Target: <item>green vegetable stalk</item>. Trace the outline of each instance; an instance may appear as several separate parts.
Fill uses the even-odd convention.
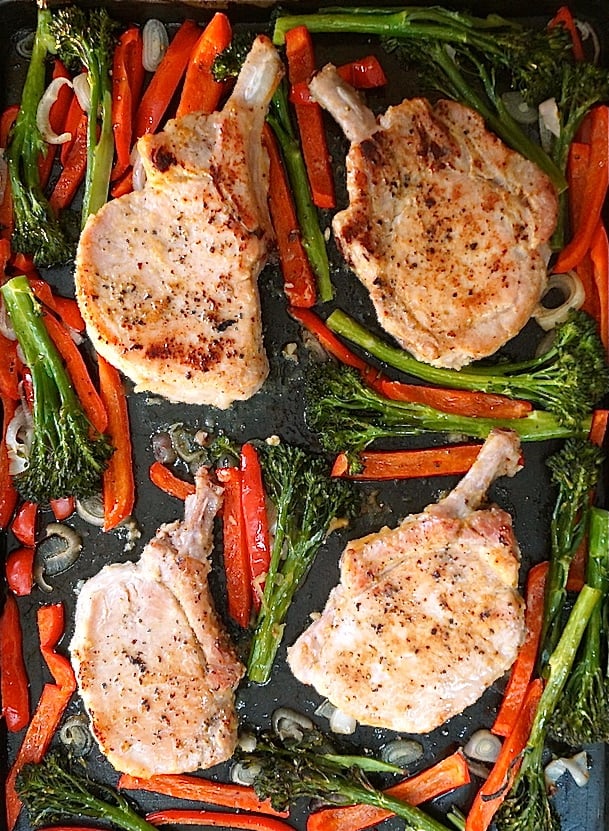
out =
[[[539,663],[542,672],[559,639],[562,629],[562,616],[567,594],[566,588],[570,565],[587,529],[590,512],[590,494],[599,481],[604,456],[600,448],[586,439],[569,439],[560,450],[548,459],[547,464],[551,472],[552,481],[558,490],[551,521],[551,547],[549,572],[547,578]],[[598,582],[595,575],[594,583]]]
[[[39,764],[27,764],[17,777],[16,788],[34,826],[65,822],[66,818],[103,820],[125,831],[155,831],[154,827],[135,812],[124,797],[111,788],[92,781],[88,776],[82,762],[79,770],[76,763],[71,765],[58,752],[51,752]]]
[[[275,446],[266,446],[260,450],[265,488],[276,509],[276,519],[269,570],[266,576],[261,608],[253,637],[248,664],[248,677],[256,683],[265,683],[269,679],[276,653],[281,642],[287,614],[295,594],[309,570],[317,552],[328,534],[331,522],[337,517],[350,515],[354,506],[355,494],[348,482],[334,479],[328,475],[327,462],[322,458],[292,445],[284,443]]]
[[[550,733],[553,737],[576,748],[583,744],[609,741],[609,685],[607,648],[609,641],[608,593],[609,589],[609,511],[593,507],[590,511],[588,554],[586,583],[602,592],[603,596],[601,603],[594,608],[572,671],[569,676],[562,695],[550,720]]]
[[[38,165],[40,157],[47,152],[48,148],[37,125],[37,110],[45,88],[46,58],[54,46],[50,31],[51,11],[39,5],[32,53],[22,93],[20,108],[11,133],[7,151],[7,159],[13,207],[14,225],[12,240],[13,250],[31,255],[37,265],[48,266],[59,265],[69,260],[73,254],[73,246],[66,236],[49,204],[41,185]]]
[[[609,390],[609,363],[595,323],[585,312],[573,311],[567,320],[557,325],[553,342],[547,351],[531,360],[519,362],[504,362],[485,365],[478,364],[457,370],[433,367],[416,359],[403,349],[385,342],[340,310],[336,310],[328,317],[327,324],[330,329],[388,365],[405,373],[433,385],[451,388],[474,390],[525,399],[556,415],[558,422],[576,432],[597,403]]]
[[[59,354],[44,325],[40,304],[35,299],[25,276],[17,276],[5,283],[0,289],[14,330],[32,376],[34,400],[33,409],[33,432],[27,469],[15,477],[15,485],[24,499],[45,505],[49,500],[69,496],[87,497],[99,492],[102,474],[112,450],[106,439],[95,431],[85,414]]]
[[[525,748],[521,766],[508,795],[497,813],[495,821],[498,831],[560,831],[560,824],[556,812],[549,799],[544,776],[543,753],[550,721],[561,697],[582,638],[594,611],[601,599],[602,592],[598,589],[585,585],[578,596],[559,641],[548,662],[549,672],[546,685],[542,694],[534,720],[529,740]]]

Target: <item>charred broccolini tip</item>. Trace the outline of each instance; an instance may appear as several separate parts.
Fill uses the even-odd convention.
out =
[[[64,822],[68,819],[83,818],[104,820],[126,831],[154,831],[154,827],[135,812],[124,797],[111,788],[91,780],[82,761],[71,761],[58,752],[51,752],[39,763],[25,765],[17,777],[16,789],[28,813],[32,825],[37,827]]]
[[[580,428],[595,406],[609,390],[609,363],[595,321],[582,310],[571,311],[568,318],[556,326],[552,343],[546,351],[530,360],[518,362],[503,361],[490,364],[476,364],[457,370],[434,367],[418,360],[404,350],[386,343],[340,310],[336,310],[328,317],[327,324],[330,329],[375,357],[398,370],[433,385],[498,394],[524,399],[555,415],[557,422],[567,428],[564,434],[586,432]]]
[[[262,732],[257,736],[255,750],[248,752],[238,749],[235,757],[255,772],[253,786],[259,798],[268,799],[276,810],[285,810],[297,799],[306,797],[334,804],[367,804],[386,809],[403,819],[406,831],[446,831],[446,826],[431,817],[421,810],[398,800],[375,788],[369,781],[367,773],[374,771],[397,772],[395,768],[379,763],[373,758],[343,753],[317,728],[313,727],[297,738],[287,737],[281,738],[269,732]]]
[[[69,496],[87,497],[99,492],[102,474],[113,450],[105,437],[97,433],[90,423],[75,392],[60,356],[44,325],[40,305],[33,295],[26,277],[17,276],[5,283],[0,289],[16,336],[31,374],[34,398],[33,409],[33,433],[26,470],[15,476],[15,485],[24,499],[45,505],[49,500]]]
[[[275,446],[263,445],[260,450],[265,489],[276,510],[276,519],[269,570],[266,576],[261,608],[253,637],[248,665],[248,678],[257,683],[265,683],[269,678],[277,651],[281,642],[286,615],[295,594],[310,568],[317,552],[327,536],[333,519],[352,516],[356,505],[356,491],[348,481],[331,478],[325,458],[288,443],[281,443]]]

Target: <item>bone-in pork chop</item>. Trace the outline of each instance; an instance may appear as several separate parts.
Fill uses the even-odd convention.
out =
[[[74,632],[70,647],[82,699],[90,716],[93,733],[103,753],[117,770],[144,778],[159,773],[177,773],[210,767],[231,757],[238,733],[233,693],[244,671],[216,614],[207,581],[214,518],[222,503],[222,490],[211,483],[203,468],[196,476],[196,493],[186,499],[184,521],[164,525],[146,546],[138,562],[107,565],[85,583],[78,596]]]
[[[557,218],[557,197],[551,181],[532,163],[510,149],[486,129],[481,116],[459,103],[443,100],[432,106],[424,99],[404,100],[377,119],[330,64],[314,77],[310,86],[314,97],[335,116],[351,143],[347,159],[348,208],[334,216],[333,230],[341,252],[369,293],[381,326],[416,357],[433,365],[456,368],[491,354],[519,332],[531,316],[546,286],[547,244]]]
[[[232,94],[222,111],[208,116],[197,112],[169,122],[160,134],[143,136],[137,145],[147,175],[145,187],[106,204],[87,223],[79,241],[75,275],[77,298],[90,336],[98,352],[135,382],[137,391],[148,390],[174,401],[228,407],[235,400],[247,399],[259,389],[269,372],[264,346],[257,279],[269,251],[272,235],[267,206],[268,160],[262,148],[261,136],[268,104],[283,72],[279,57],[267,38],[256,39]]]
[[[288,650],[288,663],[297,679],[312,686],[338,708],[364,724],[417,734],[429,732],[474,703],[488,686],[507,671],[515,659],[524,635],[523,603],[517,591],[519,553],[509,514],[495,505],[477,509],[494,477],[514,474],[519,464],[519,442],[512,432],[494,431],[487,439],[470,471],[447,497],[418,514],[408,516],[397,528],[383,530],[347,544],[340,561],[341,582],[331,592],[324,611]]]

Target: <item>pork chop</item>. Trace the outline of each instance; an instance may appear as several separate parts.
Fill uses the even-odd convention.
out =
[[[85,583],[77,598],[75,629],[70,648],[80,693],[91,720],[93,734],[106,757],[117,770],[142,777],[163,773],[177,773],[210,767],[231,757],[238,733],[233,693],[244,671],[216,614],[207,581],[214,518],[222,503],[222,490],[211,483],[204,468],[196,476],[196,493],[186,499],[184,521],[163,525],[146,546],[138,562],[107,565]]]
[[[347,544],[340,561],[341,581],[331,592],[324,611],[288,650],[288,664],[298,680],[310,685],[340,709],[363,724],[417,734],[429,732],[476,701],[492,682],[504,674],[513,663],[524,636],[523,602],[517,591],[519,551],[509,514],[495,505],[477,509],[495,476],[513,475],[519,466],[519,441],[511,431],[492,431],[469,472],[446,498],[407,518],[395,529],[386,528]]]
[[[333,229],[339,249],[369,293],[381,326],[417,358],[437,366],[457,368],[493,353],[520,331],[532,315],[546,285],[547,244],[557,219],[557,197],[551,181],[532,163],[510,149],[486,129],[482,118],[476,112],[456,102],[441,100],[433,106],[423,98],[408,100],[388,109],[378,120],[329,64],[310,83],[312,94],[338,121],[351,143],[347,158],[348,208],[334,216]]]
[[[269,371],[264,346],[257,279],[269,251],[272,235],[267,206],[268,160],[262,148],[261,137],[268,104],[283,72],[280,58],[268,39],[260,36],[255,42],[230,97],[220,114],[194,113],[169,122],[161,133],[144,136],[137,145],[146,173],[146,187],[105,204],[87,223],[80,238],[76,261],[76,295],[91,338],[98,352],[135,382],[137,391],[147,390],[175,401],[227,408],[236,400],[248,399],[261,387]]]

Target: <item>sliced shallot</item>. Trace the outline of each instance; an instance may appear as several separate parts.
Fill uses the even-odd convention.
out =
[[[52,107],[56,101],[60,91],[64,85],[74,88],[72,83],[67,77],[57,77],[50,82],[39,102],[36,117],[36,124],[44,140],[48,143],[54,145],[58,145],[63,144],[71,140],[72,136],[71,132],[64,132],[58,135],[53,129],[50,122],[50,112]]]

